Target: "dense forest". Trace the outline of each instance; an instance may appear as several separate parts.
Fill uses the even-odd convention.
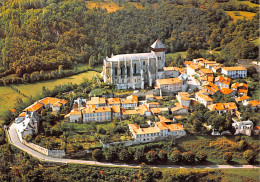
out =
[[[185,51],[189,49],[196,50],[202,49],[221,50],[221,55],[223,59],[233,62],[240,58],[255,59],[258,57],[258,47],[248,41],[259,36],[258,8],[251,11],[257,12],[256,16],[251,20],[241,20],[234,22],[224,11],[226,6],[213,0],[205,2],[201,1],[170,1],[159,1],[155,6],[153,1],[144,3],[144,9],[138,9],[127,2],[123,4],[124,8],[112,13],[107,13],[107,11],[102,9],[87,9],[85,1],[81,0],[1,0],[0,5],[0,77],[4,77],[11,74],[16,74],[25,80],[28,75],[37,71],[58,69],[60,65],[65,69],[70,69],[77,63],[88,63],[92,66],[101,63],[103,58],[112,54],[140,52],[147,52],[151,43],[158,38],[164,42],[167,48],[167,52],[172,52]],[[233,3],[228,3],[232,10],[242,9]]]

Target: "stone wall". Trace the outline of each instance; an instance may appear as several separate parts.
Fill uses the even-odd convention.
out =
[[[29,143],[24,140],[21,141],[21,142],[31,148],[47,156],[57,157],[61,157],[60,158],[65,156],[65,151],[63,150],[50,150],[35,144],[30,142]]]
[[[64,157],[65,155],[65,151],[63,150],[48,150],[48,155],[47,153],[48,156],[59,157]]]
[[[21,141],[21,142],[31,148],[45,155],[48,155],[48,149],[42,147],[33,143],[29,142],[29,143],[24,140]]]

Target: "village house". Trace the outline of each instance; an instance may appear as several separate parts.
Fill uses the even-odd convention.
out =
[[[121,100],[121,106],[125,109],[133,109],[138,106],[138,97],[135,95],[131,95],[127,97],[126,98]]]
[[[204,69],[200,69],[198,72],[199,75],[202,76],[206,75],[210,77],[213,77],[213,71],[209,69],[205,68]]]
[[[197,92],[195,95],[196,100],[202,104],[207,107],[209,105],[213,104],[214,100],[209,96],[205,94],[200,94],[202,93]]]
[[[147,94],[146,96],[146,100],[149,101],[151,101],[155,99],[156,100],[161,100],[164,98],[161,96],[155,96],[152,94]]]
[[[70,113],[65,116],[65,118],[69,117],[70,118],[70,122],[75,123],[82,122],[82,117],[83,119],[82,112],[82,111],[77,108],[73,108],[75,109],[72,109]]]
[[[205,65],[203,64],[205,60],[204,58],[196,58],[198,59],[193,59],[192,63],[199,63],[203,66]]]
[[[236,92],[231,89],[227,88],[222,88],[220,91],[221,94],[226,95],[230,97],[234,97]]]
[[[19,138],[22,141],[26,135],[30,135],[31,136],[38,133],[39,125],[40,123],[38,113],[37,115],[36,111],[26,111],[26,115],[24,119],[22,120],[16,120],[15,124],[15,128]]]
[[[37,101],[36,102],[23,110],[23,112],[27,112],[25,111],[32,112],[37,112],[35,113],[40,114],[41,111],[44,107],[45,106],[41,103]]]
[[[235,100],[238,104],[241,103],[244,105],[245,105],[249,104],[247,103],[250,99],[252,97],[246,96],[241,96],[243,97],[239,97],[235,98]]]
[[[176,78],[180,75],[179,68],[177,67],[164,67],[165,77],[166,78]]]
[[[216,85],[211,82],[208,82],[202,86],[203,89],[207,91],[210,95],[213,95],[219,91],[219,89]]]
[[[231,81],[231,79],[226,77],[219,76],[215,78],[215,80],[214,84],[218,86],[219,89],[225,88],[229,88]]]
[[[208,83],[206,82],[212,82],[212,84],[214,80],[214,76],[202,75],[199,77],[200,82],[201,81],[200,85],[204,85]]]
[[[74,104],[74,108],[78,108],[78,109],[82,107],[86,107],[86,101],[87,103],[86,99],[83,99],[79,97],[75,100],[74,99],[73,106]]]
[[[222,69],[222,67],[220,66],[213,66],[212,69],[213,72],[216,73],[221,73]]]
[[[212,70],[213,67],[220,66],[218,65],[220,64],[215,61],[211,61],[205,60],[204,63],[204,67],[208,69]]]
[[[92,106],[87,106],[83,111],[83,122],[88,122],[93,121],[100,122],[107,121],[111,121],[112,117],[111,108],[109,107],[95,107],[95,105],[90,105]]]
[[[121,119],[122,114],[121,107],[118,105],[113,105],[115,106],[111,106],[112,118],[117,117],[119,119]]]
[[[152,108],[150,109],[151,111],[154,115],[163,114],[169,114],[169,108],[165,107],[163,108],[160,107],[156,108]]]
[[[233,102],[229,103],[218,103],[212,104],[207,106],[210,111],[217,111],[219,115],[220,114],[221,115],[226,113],[229,112],[232,114],[230,115],[235,114],[235,111],[237,111],[237,107],[235,103]]]
[[[178,92],[178,95],[176,97],[178,101],[181,105],[186,107],[189,108],[191,103],[191,101],[190,94],[187,92]]]
[[[43,104],[46,109],[47,109],[51,108],[53,112],[54,111],[55,112],[56,111],[60,111],[61,107],[65,106],[66,105],[68,101],[64,100],[65,99],[60,99],[52,97],[47,97],[39,101],[39,103]]]
[[[253,128],[253,122],[248,120],[249,121],[244,121],[232,123],[232,127],[236,130],[234,134],[235,135],[243,134],[244,135],[251,136],[251,135]]]
[[[129,118],[129,116],[138,115],[145,116],[149,116],[151,115],[151,111],[149,109],[146,105],[141,105],[137,107],[136,108],[131,110],[127,110],[123,109],[122,111],[122,115],[123,119]]]
[[[260,135],[260,126],[255,126],[253,129],[253,134],[256,135]]]
[[[247,104],[249,104],[252,110],[258,110],[260,107],[260,101],[258,100],[250,100],[252,101],[248,101]]]
[[[185,129],[184,129],[182,125],[178,124],[172,124],[171,122],[167,122],[162,121],[158,122],[155,122],[155,126],[153,127],[144,128],[140,128],[140,126],[136,124],[129,124],[129,129],[132,134],[132,136],[134,139],[134,141],[141,142],[147,142],[164,137],[170,136],[177,137],[181,137],[186,135]]]
[[[222,71],[221,73],[231,78],[246,78],[247,76],[247,69],[245,67],[241,66],[237,66],[233,67],[222,67]]]
[[[156,80],[156,84],[155,88],[159,89],[164,93],[169,93],[167,94],[175,93],[181,91],[186,91],[187,87],[188,76],[183,73],[178,78],[174,78],[160,79]]]
[[[160,103],[158,102],[149,102],[147,103],[146,104],[149,109],[153,108],[157,108],[160,107]]]
[[[248,87],[247,84],[243,83],[241,83],[235,82],[237,83],[233,83],[231,86],[231,89],[235,91],[237,91],[238,95],[241,96],[247,95],[248,91]]]
[[[187,114],[189,109],[187,108],[189,107],[183,106],[179,103],[177,103],[176,102],[175,107],[171,108],[171,111],[173,115],[186,115]]]
[[[193,64],[195,63],[188,65],[187,66],[187,75],[189,76],[198,75],[198,71],[201,69],[201,65],[197,64]]]
[[[91,97],[91,100],[89,100],[86,102],[86,106],[90,106],[95,105],[95,107],[105,107],[106,105],[106,98],[98,97]]]
[[[110,106],[120,106],[121,104],[121,99],[119,98],[108,98],[107,101],[107,105]]]

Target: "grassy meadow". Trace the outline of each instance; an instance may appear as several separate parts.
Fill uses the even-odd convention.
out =
[[[0,118],[4,113],[5,111],[11,109],[15,104],[18,98],[25,99],[26,99],[26,98],[17,92],[15,91],[11,88],[7,86],[1,86],[0,89]],[[0,122],[1,124],[1,120]]]
[[[39,82],[35,83],[22,84],[12,85],[16,88],[22,93],[29,97],[31,96],[33,97],[38,95],[36,94],[41,94],[42,88],[44,85],[46,89],[52,89],[56,86],[59,85],[70,84],[68,83],[78,84],[82,83],[84,80],[85,79],[92,79],[97,73],[99,76],[99,73],[95,71],[89,71],[87,72],[76,75],[59,79],[52,80]]]
[[[242,20],[245,18],[247,20],[252,20],[253,18],[256,14],[256,13],[249,12],[245,11],[226,11],[226,13],[234,20],[232,21]]]
[[[53,89],[55,86],[60,85],[68,84],[69,83],[78,84],[82,83],[85,79],[91,79],[97,74],[101,74],[95,71],[89,71],[84,73],[83,73],[64,78],[52,80],[33,83],[23,84],[11,85],[15,88],[16,88],[22,93],[29,97],[31,96],[34,97],[41,94],[43,85],[44,87],[48,89]],[[26,99],[26,98],[8,86],[1,86],[0,89],[0,117],[3,116],[3,113],[8,110],[13,108],[16,102],[17,98]]]

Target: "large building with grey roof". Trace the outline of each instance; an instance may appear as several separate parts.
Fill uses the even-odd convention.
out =
[[[148,87],[152,87],[156,79],[160,79],[164,78],[165,56],[165,49],[166,51],[164,44],[160,40],[156,40],[150,47],[151,51],[150,53],[125,54],[117,55],[113,56],[113,55],[109,58],[104,59],[103,69],[102,76],[105,83],[113,84],[117,86],[118,89],[130,89],[128,88],[137,89],[143,89]]]

